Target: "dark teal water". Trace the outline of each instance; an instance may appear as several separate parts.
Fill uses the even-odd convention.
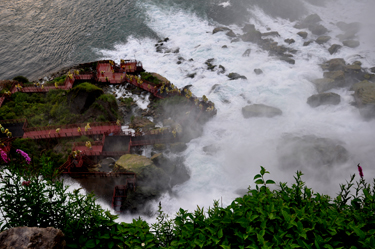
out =
[[[145,0],[141,1],[135,0],[78,0],[74,1],[66,0],[0,0],[0,79],[10,79],[18,75],[22,75],[34,80],[48,73],[53,72],[65,67],[98,59],[99,55],[95,51],[103,49],[111,49],[117,43],[125,43],[130,35],[138,38],[149,37],[158,39],[157,35],[143,23],[146,17],[142,4]],[[305,0],[230,0],[231,6],[224,8],[219,5],[224,0],[153,0],[152,2],[161,5],[172,6],[193,12],[200,17],[224,24],[241,23],[249,19],[247,9],[255,4],[260,6],[273,15],[295,18],[296,12],[303,14],[303,8],[295,8],[291,12],[290,2],[299,2]],[[174,21],[171,16],[170,22]]]
[[[20,74],[33,79],[48,72],[55,71],[63,67],[97,59],[98,55],[95,53],[95,49],[111,48],[116,42],[125,42],[129,34],[138,37],[156,37],[152,30],[143,24],[144,17],[141,9],[137,8],[134,0],[81,0],[73,1],[51,0],[35,0],[31,1],[23,0],[1,0],[0,5],[0,79],[8,79]]]

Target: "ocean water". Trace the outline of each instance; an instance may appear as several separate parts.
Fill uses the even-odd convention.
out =
[[[191,175],[190,180],[174,188],[152,204],[156,210],[160,200],[165,211],[172,215],[181,208],[192,211],[198,206],[207,208],[216,200],[220,200],[223,206],[228,205],[249,186],[254,187],[253,178],[263,165],[271,173],[268,177],[278,182],[293,182],[293,176],[297,170],[302,170],[306,184],[317,192],[333,195],[338,192],[340,183],[344,183],[353,174],[357,174],[356,164],[361,163],[366,179],[371,181],[375,174],[375,120],[365,121],[353,104],[353,92],[343,88],[331,90],[341,96],[341,104],[334,106],[320,106],[312,109],[306,102],[307,98],[317,93],[311,80],[323,77],[323,71],[318,64],[333,58],[343,58],[349,63],[361,61],[363,67],[375,67],[375,34],[371,28],[375,24],[371,14],[375,7],[372,0],[326,0],[323,6],[311,4],[323,1],[298,1],[296,12],[290,4],[288,11],[296,17],[314,13],[319,14],[332,39],[324,45],[313,44],[303,47],[304,41],[318,38],[312,34],[305,40],[297,35],[298,30],[293,27],[296,21],[283,18],[288,12],[275,11],[280,3],[289,4],[287,0],[280,1],[271,7],[246,5],[246,1],[168,1],[79,1],[74,4],[63,1],[41,1],[6,1],[0,4],[0,16],[22,9],[32,21],[36,14],[45,16],[46,22],[60,11],[55,12],[58,5],[62,12],[60,17],[69,16],[54,26],[53,22],[37,26],[30,32],[30,23],[16,19],[12,21],[0,21],[0,34],[8,30],[10,37],[18,37],[20,44],[14,43],[0,48],[0,78],[10,78],[20,73],[30,77],[40,77],[35,71],[35,67],[43,67],[45,72],[64,66],[97,59],[112,59],[118,62],[123,58],[140,60],[147,71],[159,73],[179,87],[191,84],[191,90],[195,96],[205,95],[214,102],[218,111],[216,116],[205,125],[203,135],[191,141],[186,151],[182,152]],[[336,140],[348,151],[348,161],[331,166],[313,167],[306,165],[295,167],[281,167],[278,147],[283,146],[283,138],[290,134],[296,136],[314,136]],[[296,64],[291,65],[270,55],[255,44],[243,42],[232,42],[223,31],[212,35],[212,30],[223,23],[237,34],[242,34],[242,25],[238,23],[241,18],[252,23],[262,32],[278,31],[281,36],[273,39],[281,44],[289,37],[296,41],[288,46],[298,51],[294,57]],[[336,36],[342,32],[335,25],[338,21],[353,22],[358,21],[362,23],[362,29],[358,35],[361,45],[354,49],[344,47],[336,54],[330,56],[328,49],[333,43],[341,44]],[[283,115],[272,118],[257,118],[245,119],[240,110],[249,103],[270,105],[282,109]],[[167,37],[171,39],[164,45],[172,49],[179,48],[179,53],[157,53],[155,47],[156,41]],[[26,37],[38,37],[50,32],[52,36],[58,35],[60,39],[54,40],[47,35],[40,41],[44,46],[26,45]],[[224,66],[227,73],[221,74],[207,70],[204,61],[214,57],[214,64]],[[240,18],[223,21],[217,13],[217,8],[225,15],[247,12]],[[229,80],[225,74],[234,72],[246,76],[247,80]],[[208,154],[202,149],[206,146],[214,146],[217,150],[212,154]],[[56,28],[66,24],[66,31],[55,34]],[[257,76],[254,72],[254,68],[260,68],[264,73]],[[252,49],[249,58],[241,55],[248,49]],[[29,32],[17,31],[16,23]],[[193,80],[186,75],[192,73],[197,73]],[[127,215],[120,218],[127,221],[133,216]],[[176,64],[180,57],[184,58],[181,64]],[[4,43],[5,39],[1,34],[0,41]],[[28,34],[16,36],[17,32]],[[47,11],[38,12],[33,8]],[[33,56],[30,62],[27,56]]]

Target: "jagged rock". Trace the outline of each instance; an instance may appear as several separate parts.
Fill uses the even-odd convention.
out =
[[[359,46],[360,45],[359,41],[351,40],[346,40],[348,41],[343,41],[343,45],[351,48],[355,48]]]
[[[215,154],[219,149],[219,147],[215,145],[209,145],[204,147],[203,146],[203,150],[206,154],[211,155]]]
[[[337,105],[340,103],[341,99],[340,95],[339,95],[335,93],[320,93],[322,94],[317,94],[313,95],[308,98],[307,103],[312,107],[316,107],[322,105]]]
[[[230,80],[244,79],[248,79],[246,77],[237,73],[230,73],[226,76],[229,78],[230,78]]]
[[[329,90],[337,86],[334,80],[327,78],[323,78],[321,79],[317,79],[313,81],[313,83],[315,86],[318,92],[321,93],[325,91]]]
[[[242,29],[243,32],[246,33],[250,31],[256,31],[255,26],[254,24],[245,24],[245,25]]]
[[[170,148],[171,152],[172,152],[176,153],[181,152],[187,149],[187,147],[186,143],[180,142],[176,142],[178,143],[174,143],[170,144]]]
[[[164,144],[154,144],[153,146],[154,150],[158,151],[162,151],[166,149],[166,145]]]
[[[251,52],[251,49],[247,49],[242,55],[244,57],[249,57]]]
[[[323,44],[329,41],[331,38],[330,36],[321,36],[317,38],[315,42],[321,45],[322,44]]]
[[[302,166],[304,171],[310,171],[308,170],[316,171],[316,169],[323,169],[327,167],[331,167],[337,164],[345,163],[349,159],[349,154],[341,141],[325,138],[317,137],[313,135],[308,135],[300,137],[292,135],[285,135],[277,147],[277,152],[281,166],[285,168],[290,168],[302,170]]]
[[[293,39],[288,39],[290,38],[286,39],[283,41],[289,44],[295,43],[295,40]]]
[[[335,44],[331,45],[331,46],[328,50],[331,55],[337,52],[338,52],[339,49],[343,47],[342,46],[338,44]]]
[[[207,65],[207,70],[209,70],[214,71],[214,70],[216,66],[217,65],[213,65],[212,63],[215,59],[213,58],[209,58],[211,59],[206,60],[205,64]]]
[[[280,57],[280,60],[284,61],[290,64],[294,64],[293,65],[295,64],[295,60],[288,56],[284,56]]]
[[[230,31],[232,30],[226,27],[220,26],[222,27],[218,27],[214,28],[213,32],[212,33],[214,34],[218,32],[226,31]]]
[[[344,71],[340,70],[336,71],[324,72],[323,74],[324,78],[328,78],[336,81],[343,80],[345,76],[345,75]]]
[[[264,72],[260,69],[254,69],[255,74],[258,75],[262,74]]]
[[[256,43],[261,41],[262,40],[261,35],[262,37],[262,33],[255,29],[255,26],[251,24],[246,24],[243,29],[244,33],[241,37],[242,40],[246,42],[254,42]]]
[[[11,228],[0,233],[0,249],[37,249],[41,248],[46,249],[61,249],[65,248],[66,243],[63,236],[65,236],[61,230],[50,227],[45,228],[33,227],[14,227],[16,228]]]
[[[361,114],[364,118],[369,119],[375,118],[375,83],[364,80],[366,81],[359,82],[353,85],[354,86],[350,89],[354,91],[354,97],[356,106],[360,108],[360,110],[359,108]]]
[[[192,74],[188,74],[187,77],[192,78],[194,78],[195,77],[197,73],[190,73]]]
[[[337,70],[344,70],[346,66],[344,59],[340,58],[336,58],[329,60],[325,62],[322,66],[323,69],[326,70],[332,71]]]
[[[221,65],[219,65],[218,73],[221,74],[225,73],[226,71],[225,67]]]
[[[309,26],[309,29],[313,34],[318,35],[322,35],[328,32],[328,29],[323,26],[324,25],[318,24],[314,24],[316,25]]]
[[[67,99],[70,107],[70,111],[74,114],[82,114],[89,109],[91,105],[95,102],[97,98],[103,94],[103,90],[100,88],[96,86],[89,83],[83,83],[71,89],[67,95]]]
[[[304,39],[306,39],[308,35],[308,33],[304,31],[301,31],[297,33],[298,35]]]
[[[311,44],[313,41],[311,40],[309,41],[307,41],[303,43],[303,46],[307,46]]]
[[[280,37],[280,34],[276,31],[272,31],[270,32],[262,33],[262,37],[266,37],[270,36],[275,37]]]
[[[230,37],[236,37],[236,34],[231,30],[226,33],[226,35]]]
[[[277,116],[282,114],[282,112],[280,109],[273,107],[261,104],[251,104],[253,105],[248,105],[242,108],[242,113],[244,117],[244,118],[259,117],[272,117]]]

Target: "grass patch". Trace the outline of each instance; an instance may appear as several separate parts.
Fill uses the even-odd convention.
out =
[[[145,80],[150,82],[154,84],[155,85],[162,85],[163,82],[161,80],[154,76],[150,73],[146,72],[142,72],[140,73],[142,80]]]
[[[110,103],[116,103],[116,98],[111,94],[104,94],[102,95],[97,99]]]
[[[99,91],[103,92],[104,91],[100,88],[90,83],[86,82],[85,82],[83,83],[82,83],[78,85],[71,89],[71,91],[84,91],[88,92]]]

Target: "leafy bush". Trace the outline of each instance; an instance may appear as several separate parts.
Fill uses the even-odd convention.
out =
[[[99,91],[103,92],[104,91],[100,88],[90,83],[86,82],[82,83],[78,85],[71,89],[71,91],[77,91],[82,90],[88,92]]]
[[[141,79],[147,81],[148,81],[154,84],[155,85],[162,85],[163,82],[159,79],[151,74],[152,73],[145,72],[141,72],[140,75],[141,75]]]
[[[26,77],[22,76],[17,76],[13,78],[13,80],[23,83],[28,83],[29,81]]]
[[[130,98],[120,98],[120,101],[125,104],[126,107],[129,108],[130,108],[134,101],[133,98],[129,97]]]
[[[114,96],[111,94],[105,94],[101,95],[98,99],[109,103],[116,103],[116,99],[115,96]]]

